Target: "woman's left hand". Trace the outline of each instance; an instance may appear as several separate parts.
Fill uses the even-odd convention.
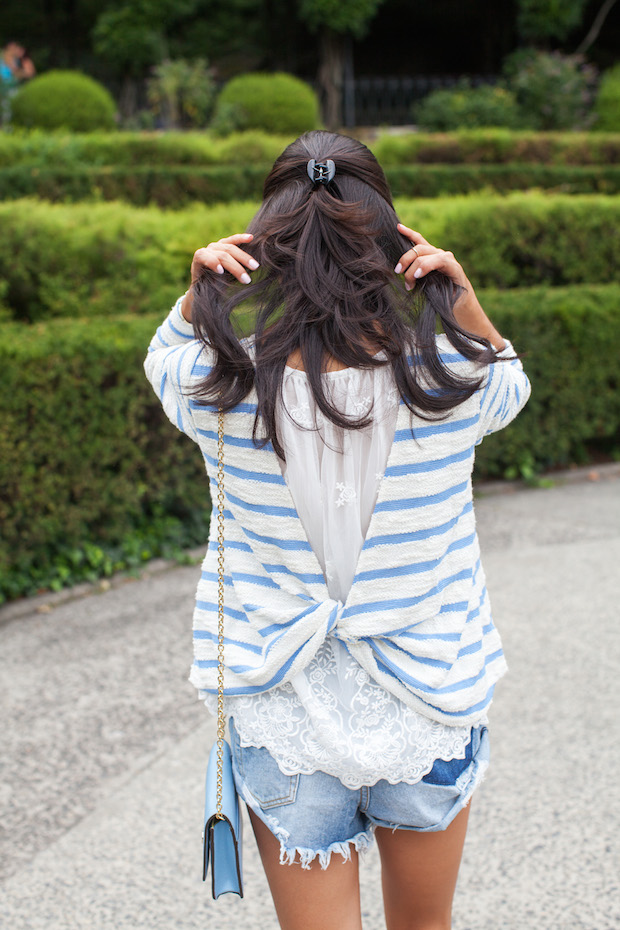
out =
[[[413,243],[412,248],[403,254],[394,270],[397,274],[404,273],[406,289],[411,290],[417,281],[430,271],[437,270],[445,274],[457,285],[464,289],[455,302],[453,310],[456,321],[466,332],[487,338],[499,352],[505,348],[506,342],[486,315],[477,298],[473,288],[461,266],[452,253],[432,246],[420,233],[401,224],[397,224],[399,232]]]
[[[411,240],[413,246],[402,255],[394,270],[398,274],[404,273],[406,290],[411,290],[419,279],[431,271],[438,270],[450,277],[457,285],[471,289],[471,285],[467,278],[463,269],[452,253],[438,248],[432,245],[418,232],[399,223],[397,228],[401,234]]]

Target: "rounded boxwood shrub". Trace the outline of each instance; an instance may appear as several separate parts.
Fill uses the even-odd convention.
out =
[[[237,130],[258,129],[266,132],[298,135],[306,131],[317,128],[319,121],[318,100],[313,90],[303,81],[287,73],[276,73],[270,74],[255,72],[235,77],[226,84],[217,99],[215,113],[211,129],[222,136]]]
[[[620,63],[605,72],[602,77],[596,99],[594,108],[597,118],[593,128],[597,130],[616,132],[620,131]]]
[[[557,51],[549,52],[532,49],[519,49],[505,60],[503,70],[509,87],[516,99],[528,128],[540,131],[568,130],[588,127],[596,76],[595,70],[578,55],[565,55]]]
[[[57,70],[45,73],[24,85],[17,93],[11,104],[12,121],[15,126],[48,130],[65,129],[77,132],[87,132],[99,129],[113,129],[115,125],[116,104],[106,88],[93,79],[77,71]]]
[[[449,131],[463,127],[474,128],[489,126],[515,128],[520,125],[520,115],[514,95],[502,85],[483,85],[473,88],[467,80],[462,80],[455,88],[435,90],[414,106],[413,116],[419,127],[429,131]]]

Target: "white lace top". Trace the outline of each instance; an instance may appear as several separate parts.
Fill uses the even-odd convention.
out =
[[[319,770],[339,778],[343,784],[354,789],[385,779],[392,783],[419,781],[432,767],[435,759],[463,758],[472,732],[469,726],[449,726],[429,719],[408,707],[370,678],[339,641],[329,635],[310,664],[287,684],[263,693],[226,698],[226,714],[233,717],[242,744],[267,748],[285,774],[310,774]],[[323,570],[331,597],[344,602],[350,588],[393,440],[399,398],[389,366],[371,370],[345,369],[324,375],[335,405],[351,418],[371,410],[374,423],[366,429],[340,431],[317,411],[305,372],[286,367],[283,385],[284,410],[280,410],[279,424],[286,455],[283,472],[310,543]],[[210,710],[216,713],[216,696],[210,695],[205,701]]]

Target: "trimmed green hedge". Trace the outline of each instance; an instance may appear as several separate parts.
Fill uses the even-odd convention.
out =
[[[119,204],[52,205],[29,200],[0,204],[0,316],[31,321],[57,316],[89,316],[157,312],[187,286],[191,254],[202,244],[244,229],[258,206],[252,202],[167,212],[156,208],[138,209]],[[476,286],[517,287],[542,283],[556,285],[618,281],[620,246],[620,196],[569,196],[526,193],[502,197],[483,195],[431,200],[396,200],[396,206],[402,221],[420,230],[431,242],[453,251]]]
[[[81,317],[114,316],[125,313],[159,312],[188,287],[191,256],[197,247],[237,230],[243,230],[256,209],[256,204],[238,204],[168,213],[155,208],[141,210],[118,204],[51,205],[32,200],[0,204],[0,316],[32,321],[61,316]]]
[[[266,163],[229,166],[115,166],[67,168],[15,166],[0,170],[0,201],[32,196],[56,202],[72,202],[86,200],[122,200],[137,206],[153,204],[166,208],[179,209],[197,202],[209,204],[261,198],[264,180],[270,166]],[[595,193],[620,194],[620,165],[573,166],[518,164],[501,164],[412,165],[385,168],[394,197],[434,197],[488,190],[500,193],[537,188],[572,194]]]
[[[132,563],[132,548],[135,562],[160,553],[147,529],[155,522],[162,543],[192,543],[206,539],[209,501],[201,453],[176,440],[141,369],[146,349],[155,328],[155,320],[129,317],[110,320],[59,320],[30,327],[11,323],[0,327],[0,391],[4,400],[0,429],[0,599],[33,592],[54,582],[72,581]]]
[[[384,135],[370,146],[383,167],[418,163],[525,163],[578,165],[617,164],[620,160],[620,133],[598,133],[513,131],[506,129],[477,129],[452,133],[434,134],[415,133],[399,135]]]
[[[116,103],[106,87],[91,77],[78,71],[64,70],[51,70],[37,76],[21,85],[11,102],[10,111],[12,124],[17,127],[36,128],[49,131],[60,129],[78,132],[115,129]]]
[[[258,163],[270,165],[293,139],[293,135],[272,135],[257,131],[238,132],[223,139],[202,132],[131,132],[78,134],[33,132],[29,133],[0,133],[0,168],[22,165],[42,168],[52,165],[57,169],[63,168],[78,169],[85,167],[120,166],[237,165],[243,166]]]
[[[532,382],[532,394],[526,408],[509,428],[486,438],[476,453],[477,476],[520,477],[553,467],[588,461],[587,446],[602,444],[620,454],[620,370],[617,347],[620,336],[620,284],[549,288],[545,286],[507,291],[488,289],[479,291],[481,302],[501,333],[512,341]]]
[[[28,133],[0,133],[0,168],[22,165],[42,168],[52,165],[57,169],[103,166],[247,165],[263,164],[269,167],[294,136],[271,135],[257,131],[247,131],[221,139],[204,132],[132,133],[128,132],[77,134],[32,132]],[[411,164],[493,164],[524,163],[567,165],[614,165],[620,163],[620,133],[542,133],[481,129],[456,133],[385,135],[369,144],[383,166],[390,167]]]
[[[33,592],[41,585],[72,583],[86,566],[86,577],[110,571],[127,561],[127,539],[133,547],[135,560],[152,555],[172,540],[174,544],[205,541],[209,506],[201,454],[167,421],[141,369],[146,347],[166,311],[164,306],[156,316],[102,320],[56,320],[30,327],[12,323],[0,327],[0,389],[4,401],[0,430],[0,519],[3,529],[0,551],[0,599]],[[487,438],[477,452],[477,477],[521,473],[582,459],[588,442],[620,443],[620,397],[616,346],[620,340],[620,284],[602,286],[481,292],[481,300],[501,332],[512,339],[523,358],[534,389],[529,405],[509,430]],[[140,535],[157,520],[160,541]]]
[[[234,77],[226,83],[217,98],[211,127],[218,135],[228,135],[237,130],[255,129],[268,132],[300,134],[319,127],[319,103],[316,93],[308,84],[292,74],[281,72],[264,73],[252,71]]]
[[[61,168],[15,167],[0,169],[0,201],[32,196],[55,202],[77,202],[87,200],[121,200],[136,206],[157,205],[164,208],[179,209],[195,203],[209,204],[261,198],[264,181],[270,166],[253,164],[242,166],[146,166],[130,167],[107,166],[92,168]]]

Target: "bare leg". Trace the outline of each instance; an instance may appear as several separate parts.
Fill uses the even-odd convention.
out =
[[[274,902],[280,926],[284,930],[357,930],[361,930],[361,909],[359,891],[359,872],[358,853],[351,849],[351,861],[344,862],[340,855],[333,855],[328,869],[321,869],[317,859],[312,862],[310,869],[302,869],[299,863],[280,865],[280,843],[260,819],[250,810],[250,817]]]
[[[376,836],[382,864],[382,882],[387,930],[450,930],[452,903],[466,833],[469,810],[469,804],[455,818],[445,831],[422,833],[400,829],[394,831],[384,827],[377,827]]]

